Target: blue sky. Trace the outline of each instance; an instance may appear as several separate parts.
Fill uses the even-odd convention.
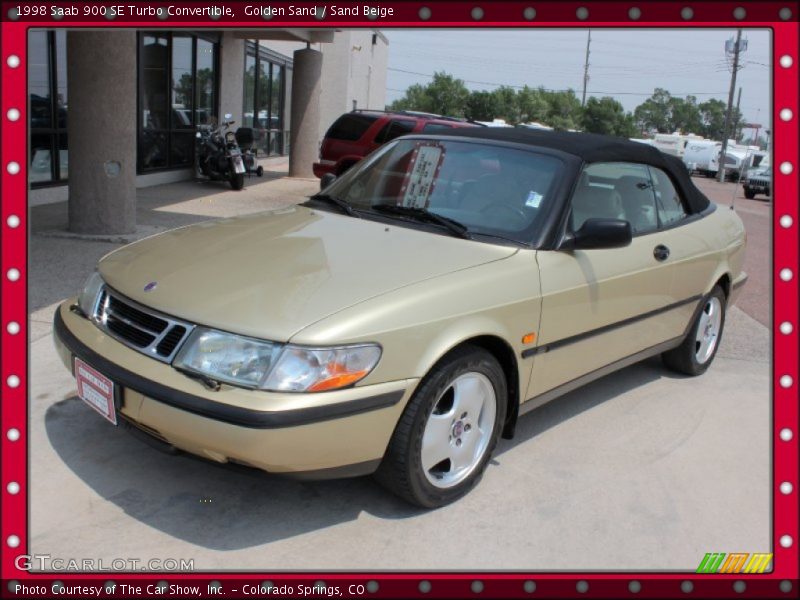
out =
[[[582,89],[587,29],[487,29],[437,30],[383,29],[390,42],[387,104],[400,97],[409,85],[429,82],[434,71],[444,71],[464,80],[469,89],[490,90],[500,85],[543,87],[550,89],[574,89],[579,96]],[[724,51],[724,41],[736,34],[734,29],[592,29],[588,95],[613,96],[631,111],[659,86],[682,98],[689,93],[697,96],[699,103],[713,97],[727,102],[730,79],[730,71]],[[745,29],[742,36],[748,40],[748,50],[742,54],[743,68],[737,73],[737,88],[742,87],[741,110],[748,121],[769,124],[771,108],[771,32],[766,29]]]

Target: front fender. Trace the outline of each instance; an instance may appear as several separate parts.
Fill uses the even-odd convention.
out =
[[[292,339],[292,343],[318,345],[376,342],[382,345],[383,354],[377,368],[361,383],[365,385],[408,378],[421,378],[446,354],[456,346],[476,337],[487,336],[498,338],[511,348],[517,357],[528,347],[521,340],[525,334],[537,331],[541,312],[541,302],[538,269],[534,251],[525,250],[503,259],[454,272],[410,285],[370,299],[332,315],[298,332]],[[520,384],[526,387],[530,372],[530,362],[517,359]]]

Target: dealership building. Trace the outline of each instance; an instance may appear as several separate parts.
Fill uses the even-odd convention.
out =
[[[69,200],[69,231],[86,234],[131,234],[136,228],[136,188],[192,178],[196,126],[222,121],[229,112],[236,125],[253,128],[259,158],[288,157],[290,176],[313,177],[311,169],[326,129],[341,113],[356,109],[384,109],[385,103],[388,41],[379,30],[289,29],[264,28],[252,30],[31,30],[28,43],[29,143],[29,197],[32,203]]]

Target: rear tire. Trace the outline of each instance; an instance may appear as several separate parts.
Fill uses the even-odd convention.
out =
[[[257,177],[262,177],[264,172],[263,166],[261,166],[259,165],[256,170],[256,173]]]
[[[662,354],[662,360],[667,367],[677,372],[692,376],[696,376],[705,372],[713,361],[719,347],[724,329],[727,298],[722,288],[718,285],[702,300],[703,308],[698,314],[685,339],[678,347]]]
[[[244,185],[244,174],[240,173],[233,173],[230,178],[230,184],[232,189],[238,191],[243,189]]]
[[[422,380],[398,422],[382,462],[374,476],[386,488],[410,503],[426,508],[440,507],[461,498],[471,490],[480,479],[496,445],[505,420],[507,401],[507,385],[502,367],[493,356],[481,348],[466,346],[455,350],[442,359]]]

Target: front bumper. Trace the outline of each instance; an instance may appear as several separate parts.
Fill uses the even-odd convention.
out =
[[[71,371],[76,356],[108,377],[122,389],[118,414],[125,420],[154,437],[176,448],[220,462],[237,462],[272,472],[324,477],[365,474],[375,469],[380,462],[397,421],[418,380],[404,380],[315,394],[274,393],[223,386],[220,391],[212,391],[168,365],[136,352],[105,334],[87,319],[71,310],[72,300],[57,308],[54,323],[54,341],[63,363]]]
[[[770,189],[769,183],[764,181],[746,181],[743,186],[746,190],[750,190],[759,193],[763,193],[768,194]]]

